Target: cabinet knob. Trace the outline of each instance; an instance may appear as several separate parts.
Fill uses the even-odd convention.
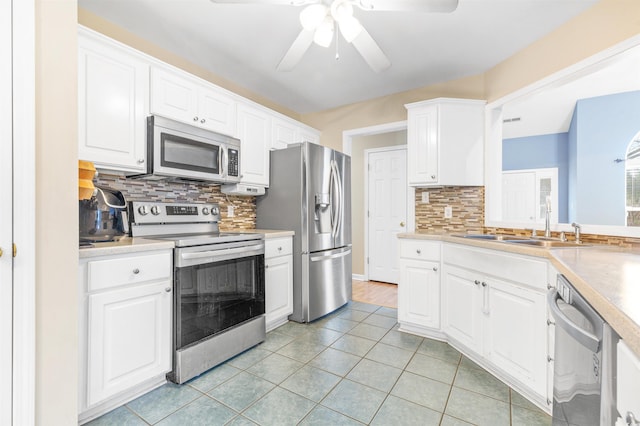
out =
[[[480,281],[479,280],[475,280],[474,283],[475,285],[479,285],[480,283]]]
[[[193,121],[197,122],[199,119],[196,115],[193,119]]]
[[[143,159],[138,159],[137,162],[138,164],[142,164],[146,161]]]
[[[3,253],[3,251],[1,247],[0,249],[0,257],[2,257]]]
[[[403,227],[405,226],[405,222],[400,222],[400,226]]]
[[[486,287],[487,285],[487,283],[485,282],[483,282],[481,283],[483,287]]]
[[[420,249],[416,249],[416,253],[419,254],[421,254],[421,250]]]
[[[133,274],[139,274],[140,270],[137,268],[136,268],[132,270]]]
[[[431,175],[431,179],[436,179],[436,175]]]
[[[165,290],[165,292],[169,293],[170,291],[171,293],[171,287],[166,287]]]
[[[206,120],[205,119],[201,119],[200,122],[201,123],[205,123]]]
[[[266,270],[269,266],[270,265],[268,265],[263,266],[265,267]]]
[[[434,272],[437,272],[438,270],[438,268],[436,267],[434,267],[432,268]]]

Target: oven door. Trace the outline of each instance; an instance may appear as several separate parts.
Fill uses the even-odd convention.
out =
[[[264,241],[250,242],[217,244],[209,246],[176,249],[175,298],[175,349],[179,350],[261,315],[265,313],[264,259]]]

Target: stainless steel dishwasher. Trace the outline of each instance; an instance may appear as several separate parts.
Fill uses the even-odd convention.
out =
[[[556,289],[552,288],[548,295],[549,307],[555,322],[555,339],[553,405],[552,426],[607,426],[614,425],[616,419],[614,374],[615,370],[615,349],[618,337],[609,326],[575,289],[563,275],[558,274]]]

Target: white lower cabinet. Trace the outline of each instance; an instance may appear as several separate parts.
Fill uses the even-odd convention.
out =
[[[80,261],[79,273],[80,293],[80,376],[79,399],[80,421],[87,420],[103,413],[149,390],[165,381],[165,374],[171,370],[173,285],[172,280],[172,250],[162,250],[135,254],[98,257]]]
[[[424,243],[441,244],[431,241],[400,239],[400,277],[398,303],[398,318],[402,330],[446,340],[541,407],[549,411],[551,366],[548,360],[549,352],[546,296],[548,276],[548,262],[542,259],[493,250],[443,242],[441,259]],[[415,256],[422,256],[423,260],[416,260]],[[426,251],[431,257],[424,257]]]
[[[269,331],[287,322],[289,317],[293,312],[293,272],[292,239],[291,237],[268,239],[265,242],[265,297],[266,329]]]
[[[400,240],[400,281],[398,287],[398,320],[401,326],[414,328],[415,326],[436,329],[440,328],[440,252],[441,242]]]
[[[481,353],[482,347],[481,322],[482,318],[481,305],[483,301],[484,292],[481,286],[480,275],[476,272],[445,264],[443,268],[443,331],[449,336],[474,352]]]
[[[616,425],[636,425],[640,420],[640,358],[634,353],[630,349],[622,339],[617,346],[617,377],[616,384],[617,410],[620,417]],[[636,423],[632,423],[635,418]]]

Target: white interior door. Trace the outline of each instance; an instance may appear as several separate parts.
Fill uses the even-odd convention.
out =
[[[368,276],[369,280],[398,283],[399,275],[396,235],[401,232],[405,232],[407,219],[406,200],[407,194],[406,147],[392,147],[367,151],[368,189]]]
[[[3,0],[0,4],[0,201],[0,249],[2,253],[0,257],[0,320],[0,425],[12,425],[12,364],[13,294],[12,229],[13,225],[12,210],[13,199],[12,192],[12,59],[11,51],[12,39],[12,15],[11,0]]]

